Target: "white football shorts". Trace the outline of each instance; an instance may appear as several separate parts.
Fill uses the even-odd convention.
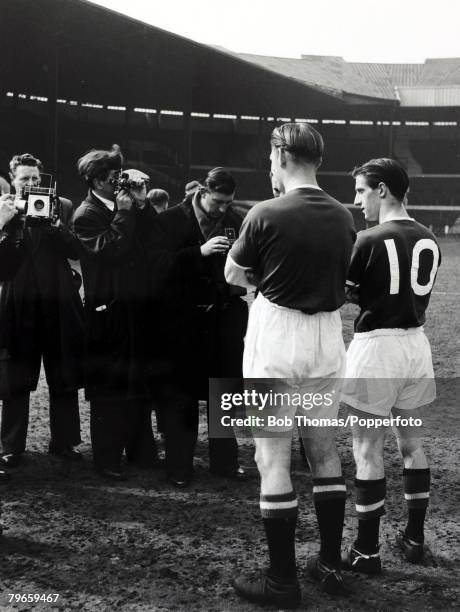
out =
[[[405,329],[379,329],[368,332],[356,333],[347,351],[346,370],[342,393],[342,401],[354,408],[373,415],[388,416],[393,408],[410,410],[433,402],[436,396],[436,390],[430,345],[422,327]]]
[[[267,383],[268,387],[275,387],[275,391],[301,395],[305,399],[315,393],[328,398],[325,402],[315,402],[312,407],[308,401],[303,401],[301,407],[292,405],[274,406],[272,413],[282,417],[292,417],[297,413],[336,419],[340,400],[340,383],[344,375],[346,354],[342,334],[342,323],[339,311],[321,312],[311,315],[299,311],[274,304],[259,293],[250,310],[243,359],[243,375],[245,379],[270,379]]]

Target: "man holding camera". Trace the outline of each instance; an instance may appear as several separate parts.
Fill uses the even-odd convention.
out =
[[[0,459],[3,466],[13,467],[19,464],[25,450],[28,425],[30,392],[37,388],[42,358],[49,390],[51,439],[48,452],[69,460],[81,459],[81,454],[73,447],[81,443],[78,401],[78,388],[82,386],[83,314],[81,301],[68,259],[78,259],[78,243],[67,227],[74,208],[69,200],[56,197],[53,190],[39,189],[41,161],[27,153],[14,156],[10,163],[10,174],[15,194],[2,196],[0,268],[1,293],[0,298],[0,352],[3,356],[0,396],[3,400],[1,431],[3,454]]]
[[[91,417],[90,426],[95,468],[102,476],[115,481],[125,479],[120,463],[124,449],[128,460],[139,467],[154,468],[158,461],[151,423],[149,326],[151,319],[149,308],[147,237],[151,210],[145,204],[146,192],[145,177],[136,170],[121,174],[123,158],[118,146],[114,145],[111,151],[92,150],[78,160],[78,169],[89,187],[88,195],[76,211],[74,217],[74,228],[83,249],[81,260],[85,293],[87,370],[86,375],[86,395],[90,402]]]
[[[155,268],[158,284],[156,288],[157,306],[164,317],[163,340],[157,343],[169,366],[169,381],[163,387],[163,396],[157,400],[165,405],[160,414],[166,441],[166,467],[168,480],[175,486],[184,487],[190,482],[193,472],[193,458],[198,429],[198,400],[208,398],[208,378],[242,378],[243,339],[247,322],[247,305],[241,298],[247,290],[227,284],[224,277],[225,257],[233,239],[237,238],[243,218],[232,206],[236,184],[232,176],[222,168],[218,167],[210,171],[203,184],[196,183],[180,204],[157,216],[153,225],[154,229]],[[238,464],[238,450],[236,440],[232,438],[209,439],[210,470],[216,475],[231,478],[243,477],[243,471]]]

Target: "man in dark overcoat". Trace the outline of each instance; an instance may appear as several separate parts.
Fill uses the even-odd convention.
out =
[[[153,225],[154,275],[157,285],[154,291],[157,298],[157,307],[163,323],[161,328],[163,335],[157,345],[169,365],[169,374],[158,387],[163,396],[158,399],[166,446],[166,467],[169,481],[177,486],[186,486],[192,477],[194,452],[198,428],[198,399],[208,399],[208,378],[242,378],[243,340],[247,322],[247,305],[241,298],[247,291],[226,283],[224,276],[225,256],[233,239],[237,238],[243,216],[232,207],[235,185],[233,177],[222,168],[215,168],[208,175],[203,185],[181,203],[157,216]],[[242,476],[242,470],[238,464],[237,441],[233,438],[210,439],[210,468],[213,473],[232,478]]]
[[[78,388],[83,386],[83,313],[81,301],[68,259],[78,259],[78,243],[68,226],[73,212],[72,202],[63,198],[57,198],[54,218],[38,220],[31,215],[17,214],[3,229],[3,239],[8,245],[8,256],[0,265],[0,280],[2,284],[0,299],[0,349],[6,357],[1,396],[3,400],[1,431],[3,454],[0,459],[4,466],[14,467],[20,462],[25,449],[28,425],[30,392],[37,388],[42,358],[49,390],[51,439],[48,452],[72,460],[82,458],[75,446],[81,442],[78,400]],[[13,156],[10,166],[12,184],[16,194],[14,202],[21,200],[25,186],[36,187],[40,185],[41,161],[29,154]]]
[[[158,460],[151,424],[150,369],[149,352],[149,293],[147,285],[148,265],[144,232],[149,223],[150,213],[148,207],[140,208],[136,200],[136,189],[117,189],[123,158],[117,146],[110,151],[90,151],[79,160],[78,168],[89,187],[88,196],[77,209],[74,216],[74,228],[82,247],[81,260],[85,298],[86,353],[86,395],[90,403],[90,421],[93,456],[96,470],[107,479],[120,480],[124,478],[121,462],[124,449],[128,460],[140,467],[154,467]]]

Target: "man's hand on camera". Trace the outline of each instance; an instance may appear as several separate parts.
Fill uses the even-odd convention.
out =
[[[141,210],[145,208],[147,200],[146,199],[146,192],[144,188],[140,188],[142,189],[131,189],[129,193],[130,193],[135,202],[137,208]]]
[[[117,194],[116,198],[117,210],[131,210],[133,205],[133,199],[132,195],[128,192],[123,190]]]
[[[206,243],[201,246],[201,253],[203,257],[209,256],[216,253],[227,253],[230,247],[230,241],[224,236],[215,236],[207,241]]]
[[[14,205],[14,195],[10,194],[5,194],[0,197],[0,230],[17,214],[17,210]]]

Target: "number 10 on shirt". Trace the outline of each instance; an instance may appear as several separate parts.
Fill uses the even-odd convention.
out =
[[[412,253],[412,258],[410,274],[411,284],[412,289],[416,295],[421,296],[427,295],[431,291],[435,278],[439,262],[439,250],[437,245],[434,240],[425,238],[417,241],[414,246]],[[389,260],[390,272],[390,295],[398,295],[400,288],[400,268],[398,255],[394,239],[385,239],[384,242],[386,247]],[[433,261],[428,282],[423,285],[418,282],[418,278],[420,263],[420,254],[426,250],[431,251],[433,255]]]

